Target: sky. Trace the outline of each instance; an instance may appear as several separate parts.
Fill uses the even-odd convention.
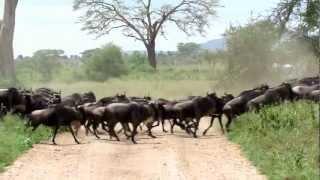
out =
[[[67,55],[78,54],[85,50],[100,47],[110,42],[120,46],[124,51],[139,50],[144,50],[144,46],[141,42],[125,37],[119,31],[115,31],[98,39],[94,35],[90,35],[86,32],[81,30],[82,25],[77,22],[81,12],[72,10],[73,0],[19,0],[16,12],[16,22],[14,42],[14,48],[15,56],[21,55],[26,56],[31,56],[36,50],[43,49],[61,49],[65,51]],[[219,0],[221,6],[217,10],[217,16],[210,21],[211,26],[207,30],[206,36],[197,35],[189,37],[185,35],[174,26],[168,26],[166,38],[159,37],[157,40],[157,50],[168,51],[176,50],[176,45],[181,42],[191,42],[202,43],[213,39],[220,38],[225,31],[231,24],[236,25],[242,25],[248,22],[251,15],[257,16],[270,14],[272,8],[275,7],[279,0]],[[3,15],[3,5],[5,0],[0,0],[0,14]],[[162,4],[164,0],[153,0],[156,5]],[[165,0],[165,2],[170,2],[174,3],[178,0]]]

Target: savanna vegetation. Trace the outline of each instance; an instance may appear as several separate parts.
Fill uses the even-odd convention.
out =
[[[141,21],[126,22],[123,18],[120,22],[126,36],[142,41],[145,45],[146,51],[126,52],[114,44],[106,44],[105,46],[87,50],[78,55],[65,55],[64,51],[59,49],[40,49],[31,56],[19,55],[15,60],[14,67],[10,59],[2,60],[0,56],[3,77],[14,74],[14,78],[0,78],[0,84],[2,88],[11,86],[30,87],[50,87],[62,91],[66,95],[76,92],[94,91],[98,97],[106,96],[125,91],[128,95],[176,98],[192,95],[202,95],[209,90],[215,90],[220,96],[224,91],[236,94],[242,90],[263,83],[271,85],[293,78],[315,75],[319,70],[319,28],[318,24],[319,16],[316,8],[320,6],[317,0],[310,0],[306,7],[304,0],[281,1],[270,18],[252,18],[244,25],[231,25],[225,32],[226,48],[213,51],[203,49],[200,45],[192,42],[177,44],[177,51],[156,51],[156,38],[166,31],[162,28],[162,24],[169,21],[178,22],[178,28],[188,34],[189,26],[195,27],[199,25],[200,29],[190,28],[201,33],[208,24],[208,19],[205,14],[215,15],[215,8],[210,9],[192,22],[187,20],[182,22],[180,18],[167,18],[175,13],[169,14],[174,6],[165,8],[156,15],[152,15],[148,4],[139,4],[138,10],[139,15],[127,13],[129,17],[153,18],[158,17],[155,21],[146,22],[147,27],[155,26],[157,30],[151,30],[148,35],[153,34],[152,38],[148,37],[143,28],[135,30],[135,26],[141,27]],[[266,107],[258,113],[247,113],[239,117],[236,121],[229,136],[232,141],[239,143],[246,154],[262,172],[272,179],[314,179],[319,176],[318,140],[317,136],[319,127],[319,105],[308,102],[295,102],[273,107]],[[44,127],[32,134],[24,128],[24,121],[14,116],[7,116],[0,123],[0,171],[14,160],[17,156],[43,139],[49,138],[50,131]],[[82,19],[85,28],[98,36],[106,34],[116,27],[110,25],[99,34],[95,31],[101,27],[92,27],[97,22],[109,23],[101,19],[93,19],[94,13],[88,13]],[[204,8],[199,2],[209,2],[210,7],[216,7],[216,1],[192,1],[192,11]],[[81,9],[91,7],[85,1],[77,0],[74,9]],[[121,4],[117,8],[124,10],[129,9]],[[188,12],[181,17],[190,16]],[[291,15],[298,15],[302,20],[296,17]],[[115,17],[121,17],[120,13]],[[291,27],[292,23],[297,26]],[[11,52],[8,56],[13,56]]]
[[[5,116],[0,122],[0,145],[1,143],[0,150],[0,172],[4,171],[4,167],[9,165],[20,155],[27,150],[33,146],[31,145],[38,143],[42,140],[48,139],[51,135],[50,129],[43,127],[39,128],[36,132],[31,133],[31,129],[26,129],[25,125],[25,121],[19,117],[15,116]]]
[[[150,81],[195,80],[207,81],[213,87],[224,90],[234,92],[234,86],[238,89],[248,88],[261,83],[277,83],[292,78],[313,75],[318,71],[318,60],[307,45],[307,42],[301,39],[292,37],[282,38],[279,37],[279,27],[268,20],[260,20],[252,19],[247,25],[231,26],[226,32],[226,48],[222,50],[212,51],[202,49],[199,44],[193,43],[182,43],[178,44],[177,51],[163,52],[157,52],[158,65],[158,69],[154,70],[148,63],[148,58],[146,53],[137,51],[133,52],[125,52],[120,48],[113,44],[108,44],[100,48],[83,51],[81,55],[65,56],[63,50],[40,50],[36,52],[30,57],[19,56],[16,61],[16,68],[17,80],[21,86],[29,87],[41,83],[72,83],[86,81],[113,83],[109,80],[115,79],[129,81]],[[0,84],[5,85],[9,83],[5,81]]]
[[[305,100],[300,102],[288,103],[277,106],[267,107],[263,108],[259,113],[247,113],[237,118],[231,132],[228,135],[231,140],[241,145],[241,147],[248,158],[259,168],[261,172],[265,174],[271,179],[317,179],[319,175],[319,105]]]

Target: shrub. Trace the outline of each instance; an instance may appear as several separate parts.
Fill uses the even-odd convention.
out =
[[[108,44],[101,49],[97,49],[89,58],[84,60],[84,66],[85,72],[89,80],[98,81],[104,81],[112,77],[118,77],[124,74],[126,74],[127,70],[123,60],[122,53],[120,48],[114,45],[110,44]]]

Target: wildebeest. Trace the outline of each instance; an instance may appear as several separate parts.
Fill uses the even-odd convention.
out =
[[[82,94],[80,94],[81,96],[81,103],[83,104],[87,103],[91,103],[96,102],[96,98],[95,94],[91,91],[87,92],[86,92]]]
[[[237,116],[247,111],[248,110],[246,105],[248,101],[257,97],[263,94],[270,87],[267,85],[262,85],[258,87],[253,89],[244,91],[240,93],[237,97],[226,103],[223,108],[223,112],[224,114],[227,118],[226,130],[228,131],[230,130],[229,127],[233,119]]]
[[[299,85],[303,85],[310,86],[317,84],[320,84],[320,78],[319,76],[315,76],[313,77],[308,77],[298,80],[297,84]]]
[[[107,132],[109,131],[105,128],[107,124],[103,124],[106,122],[104,120],[103,122],[103,117],[105,109],[105,106],[102,106],[97,103],[85,103],[85,104],[78,106],[78,109],[82,111],[86,120],[86,124],[85,125],[86,129],[86,133],[87,135],[90,130],[90,129],[92,125],[93,131],[92,133],[98,138],[100,138],[97,134],[97,129],[100,124],[101,124],[103,129]]]
[[[32,113],[28,115],[29,123],[28,121],[28,126],[32,126],[33,127],[32,131],[36,130],[39,125],[42,124],[53,128],[53,136],[52,140],[53,144],[56,144],[55,139],[57,132],[61,125],[62,126],[68,126],[69,129],[76,143],[80,144],[80,143],[75,136],[73,131],[72,128],[72,123],[76,122],[84,125],[85,119],[82,113],[74,108],[58,105],[59,106],[51,107],[46,109],[38,110],[33,111]]]
[[[152,99],[152,98],[148,96],[143,96],[145,97],[128,97],[129,100],[134,102],[141,103],[147,103],[151,101]]]
[[[265,93],[255,98],[250,100],[247,104],[247,108],[250,110],[259,110],[262,106],[267,105],[283,102],[284,100],[288,100],[292,101],[294,98],[294,94],[292,90],[291,85],[287,83],[282,83],[281,85],[268,89]]]
[[[106,120],[108,125],[109,135],[115,137],[119,142],[119,139],[117,135],[114,130],[114,128],[117,123],[120,123],[125,126],[123,127],[127,132],[129,127],[128,124],[131,123],[133,127],[133,129],[131,135],[131,139],[133,143],[137,143],[136,142],[134,138],[137,133],[137,127],[141,124],[139,123],[146,122],[149,118],[149,121],[157,121],[159,117],[158,116],[158,115],[155,111],[154,104],[150,103],[149,106],[142,105],[134,102],[129,102],[131,103],[113,103],[106,106],[103,119]],[[150,136],[153,134],[149,134]]]
[[[185,128],[184,124],[180,123],[180,121],[178,121],[179,115],[180,114],[179,109],[174,107],[174,106],[176,103],[177,102],[167,101],[169,100],[158,99],[157,102],[161,105],[163,106],[164,110],[163,112],[161,121],[162,125],[162,130],[163,132],[167,132],[167,131],[164,126],[165,126],[165,120],[167,120],[170,122],[171,132],[172,134],[173,132],[174,126],[176,125],[180,126],[181,129],[185,129]]]
[[[311,86],[302,85],[294,86],[292,89],[293,93],[295,94],[298,99],[302,99],[306,97],[309,93],[315,90],[319,90],[320,88],[320,84],[316,84]]]
[[[14,88],[10,88],[6,89],[1,89],[0,94],[0,104],[2,104],[2,106],[6,107],[7,111],[9,111],[15,106],[13,105],[17,105],[21,103],[23,97],[22,94],[19,93],[18,89]]]
[[[15,113],[19,113],[23,115],[29,114],[30,113],[35,110],[39,110],[43,109],[48,108],[51,103],[47,101],[47,99],[41,95],[37,94],[26,94],[25,96],[24,94],[19,104],[15,105],[12,112]]]
[[[98,104],[102,106],[106,106],[112,103],[119,103],[117,102],[125,103],[129,103],[130,101],[126,96],[125,94],[117,94],[114,96],[104,97],[98,100],[97,103]]]
[[[197,132],[200,121],[200,119],[204,116],[212,116],[212,115],[217,113],[218,106],[220,102],[220,100],[216,95],[215,93],[206,93],[208,94],[204,97],[198,96],[199,97],[194,97],[190,100],[185,101],[177,103],[172,108],[179,112],[179,114],[178,118],[180,122],[185,124],[186,130],[189,133],[193,133],[193,136],[197,138]],[[194,128],[193,132],[191,130],[192,126]]]
[[[53,90],[54,89],[46,88],[39,88],[35,90],[32,94],[35,94],[40,95],[50,103],[48,104],[57,104],[61,102],[61,91],[58,92]]]
[[[96,102],[96,98],[93,92],[89,91],[91,92],[84,93],[82,94],[78,93],[74,93],[68,96],[63,97],[61,101],[61,105],[69,106],[71,107],[75,107],[82,104],[87,103]]]
[[[316,90],[312,91],[306,95],[306,99],[311,100],[316,102],[320,102],[320,90]]]
[[[174,106],[176,105],[176,104],[184,102],[189,101],[197,97],[202,97],[200,96],[189,96],[185,98],[177,100],[169,100],[162,98],[160,98],[156,100],[158,104],[162,105],[162,106],[164,110],[163,114],[163,118],[161,120],[162,126],[162,130],[163,132],[167,132],[167,131],[164,126],[165,126],[165,120],[168,120],[170,123],[170,130],[172,134],[173,132],[175,124],[176,125],[178,125],[181,129],[186,130],[186,126],[184,121],[180,119],[179,120],[180,112],[180,108]]]
[[[203,135],[207,135],[206,134],[208,131],[213,125],[214,119],[217,118],[218,118],[221,130],[222,130],[222,133],[224,133],[224,130],[222,122],[223,108],[225,104],[235,98],[234,97],[232,94],[228,94],[226,93],[219,99],[218,97],[217,102],[216,111],[213,115],[212,113],[211,116],[210,125],[204,130]]]

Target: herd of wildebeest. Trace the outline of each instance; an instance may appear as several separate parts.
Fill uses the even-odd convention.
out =
[[[225,115],[227,119],[226,130],[229,131],[230,125],[233,119],[237,116],[248,111],[258,111],[262,106],[301,99],[307,99],[320,103],[320,91],[319,76],[300,79],[294,79],[273,87],[266,85],[261,85],[255,88],[243,91],[239,95],[235,97],[231,94],[225,94],[219,98],[215,93],[208,93],[204,96],[190,96],[184,99],[176,100],[169,100],[162,98],[154,99],[150,97],[129,97],[124,93],[109,97],[104,97],[98,100],[93,92],[81,93],[75,93],[61,98],[61,93],[49,88],[39,88],[33,91],[31,90],[12,88],[4,89],[0,89],[0,114],[1,118],[8,113],[17,114],[23,116],[26,121],[26,126],[31,127],[33,131],[41,124],[54,128],[52,141],[55,145],[55,139],[58,129],[62,126],[68,127],[76,143],[80,143],[76,138],[79,127],[84,126],[86,130],[86,134],[92,133],[98,138],[97,128],[100,127],[110,136],[110,139],[114,138],[119,141],[118,134],[123,132],[126,137],[136,143],[135,139],[138,129],[147,128],[147,132],[150,137],[155,138],[151,129],[161,124],[163,132],[168,132],[165,128],[165,122],[170,122],[172,134],[176,125],[187,133],[196,138],[200,120],[203,116],[211,117],[209,126],[203,133],[204,136],[212,126],[215,118],[218,118],[221,129],[224,134],[224,128],[222,121],[222,116]],[[117,124],[121,125],[120,130],[115,128]]]

